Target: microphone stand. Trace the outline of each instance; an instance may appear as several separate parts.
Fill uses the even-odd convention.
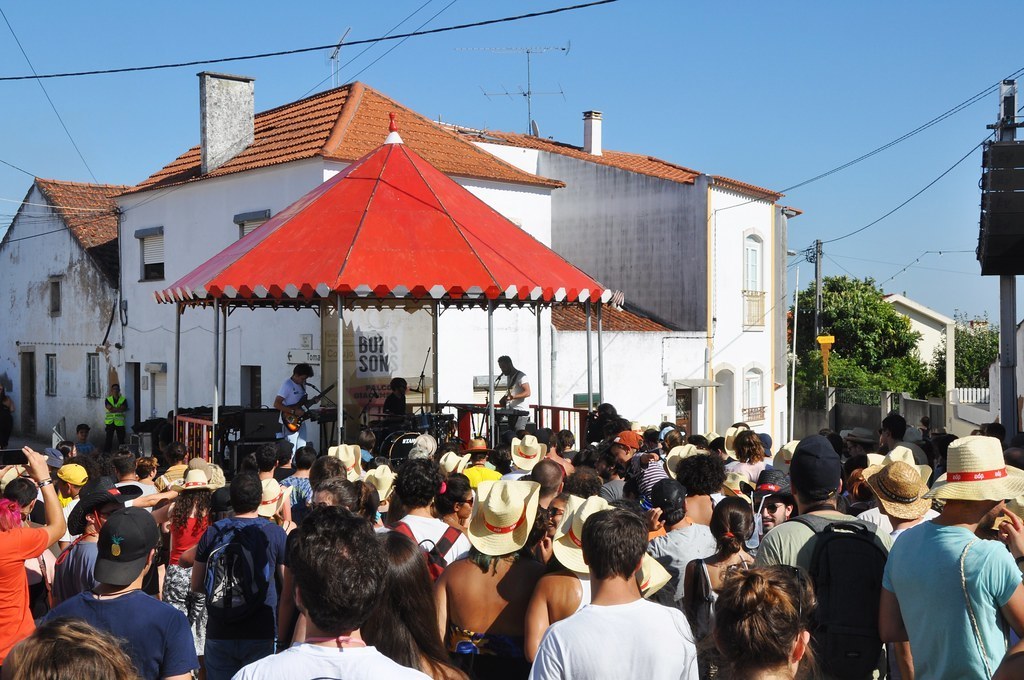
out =
[[[425,374],[425,369],[430,356],[430,353],[432,348],[428,346],[425,358],[418,381],[416,390],[420,395],[421,402],[420,407],[420,412],[421,414],[425,412],[425,396],[424,392]]]

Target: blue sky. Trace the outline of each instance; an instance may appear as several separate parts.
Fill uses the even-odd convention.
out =
[[[342,49],[341,81],[361,80],[431,118],[500,130],[525,131],[526,113],[523,98],[485,97],[482,92],[526,87],[524,55],[462,48],[572,46],[567,55],[559,51],[533,56],[533,90],[565,94],[534,98],[533,113],[542,135],[577,144],[582,143],[582,110],[603,111],[605,148],[651,154],[682,165],[775,189],[787,188],[891,141],[1024,67],[1024,57],[1006,20],[1019,6],[1013,3],[932,1],[840,3],[811,1],[694,3],[660,0],[622,0],[614,4],[555,16],[411,39],[370,65],[395,43]],[[182,2],[172,3],[4,3],[3,9],[39,74],[182,61],[329,44],[351,27],[350,41],[379,36],[419,8],[397,31],[431,28],[554,8],[571,1],[393,0],[389,3],[319,2]],[[159,71],[44,81],[46,87],[97,181],[134,184],[198,141],[198,71],[205,69],[255,76],[257,110],[269,109],[331,85],[326,51],[279,58]],[[917,258],[921,261],[885,283],[886,291],[903,293],[943,313],[998,316],[998,280],[980,276],[977,261],[980,149],[907,207],[859,235],[825,246],[824,273],[870,276],[884,282]],[[847,233],[879,217],[927,185],[983,139],[998,110],[995,94],[868,161],[789,193],[783,202],[806,213],[790,222],[791,250]],[[92,181],[35,81],[0,82],[0,159],[43,177]],[[0,231],[29,187],[32,178],[0,164]],[[30,70],[6,26],[0,23],[0,75],[24,75]],[[813,277],[813,265],[800,264],[802,288]]]

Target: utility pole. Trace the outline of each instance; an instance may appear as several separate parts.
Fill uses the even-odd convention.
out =
[[[815,302],[814,325],[814,337],[820,336],[822,331],[821,324],[821,316],[823,304],[822,281],[822,240],[815,240],[815,247],[814,259],[815,267]]]
[[[1000,305],[1000,422],[1005,427],[1007,442],[1016,435],[1019,429],[1017,405],[1017,392],[1015,376],[1016,368],[1016,279],[1014,274],[1001,274],[999,278]],[[999,120],[995,128],[998,142],[1014,142],[1016,135],[1016,80],[1004,80],[1000,86],[1000,103]]]

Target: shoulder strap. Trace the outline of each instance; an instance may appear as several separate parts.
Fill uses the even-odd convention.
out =
[[[396,531],[406,536],[415,542],[416,540],[411,528],[403,521],[400,520],[388,526],[389,530]]]
[[[439,556],[443,558],[462,534],[463,533],[454,527],[449,527],[435,545],[434,548]]]
[[[820,533],[836,521],[835,520],[816,515],[810,514],[808,515],[800,515],[788,521],[794,521],[804,525],[811,529],[816,534]]]

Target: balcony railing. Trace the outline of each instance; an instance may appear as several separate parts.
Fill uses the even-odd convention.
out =
[[[765,308],[765,292],[761,291],[743,291],[744,305],[744,326],[764,326]]]
[[[745,422],[754,422],[763,421],[765,417],[766,406],[760,406],[758,407],[749,407],[743,409],[743,418]]]

